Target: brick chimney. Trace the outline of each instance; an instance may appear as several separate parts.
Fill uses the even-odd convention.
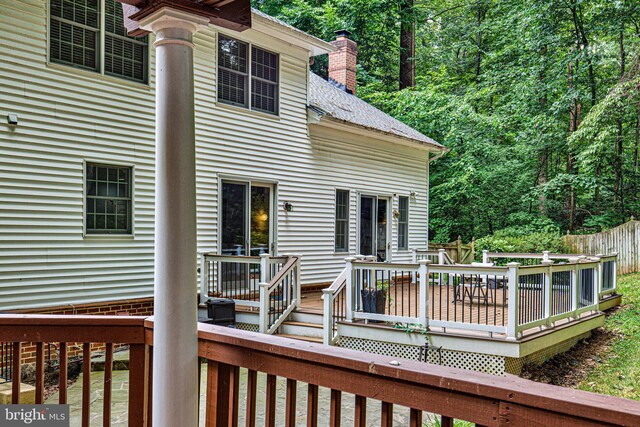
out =
[[[336,40],[331,43],[338,49],[334,52],[329,52],[328,63],[329,80],[332,81],[349,93],[356,95],[356,74],[357,54],[358,50],[357,43],[348,37],[352,34],[346,30],[340,30],[335,32],[337,36]]]

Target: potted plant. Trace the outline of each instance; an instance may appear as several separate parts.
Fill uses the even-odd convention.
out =
[[[377,280],[375,288],[367,288],[361,290],[361,294],[363,309],[364,313],[384,314],[389,286],[389,280]]]

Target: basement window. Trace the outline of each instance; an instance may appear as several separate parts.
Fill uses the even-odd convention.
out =
[[[220,102],[270,114],[278,115],[279,104],[278,93],[279,77],[279,58],[277,54],[219,34],[218,39],[218,86],[217,95]]]
[[[86,234],[132,234],[132,167],[116,166],[86,163],[86,199],[85,203],[86,219]]]
[[[49,60],[53,62],[139,82],[146,83],[148,76],[148,37],[129,37],[123,23],[122,5],[114,0],[50,0],[49,51]]]

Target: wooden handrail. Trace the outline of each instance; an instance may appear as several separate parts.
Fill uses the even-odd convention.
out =
[[[255,397],[258,392],[257,372],[267,374],[266,388],[267,420],[272,425],[276,399],[276,376],[287,378],[287,414],[296,414],[296,381],[309,383],[307,412],[311,426],[318,415],[318,386],[331,388],[330,418],[337,421],[340,417],[340,400],[342,391],[356,394],[356,408],[366,406],[366,398],[381,400],[383,412],[390,420],[394,404],[410,407],[411,420],[417,425],[422,411],[441,414],[448,424],[454,417],[487,426],[526,425],[562,426],[567,425],[609,425],[632,426],[640,425],[640,402],[537,383],[511,376],[502,377],[355,351],[205,324],[198,324],[199,356],[208,360],[206,413],[208,426],[234,425],[238,416],[240,367],[248,369],[247,400],[247,414],[255,422]],[[1,315],[0,320],[0,340],[18,343],[33,339],[37,342],[82,342],[85,357],[91,354],[90,338],[114,340],[106,336],[119,328],[135,330],[134,342],[119,341],[130,346],[129,425],[145,426],[150,424],[151,395],[148,388],[151,366],[149,349],[153,344],[153,318],[88,316]],[[44,347],[39,344],[37,360],[42,365]],[[83,418],[87,419],[89,406],[87,398],[83,403]],[[43,384],[38,380],[36,396],[41,396]],[[18,387],[14,387],[14,402],[18,404],[17,393]],[[48,328],[44,337],[37,334]],[[59,357],[66,359],[66,349]],[[102,326],[103,333],[96,331]]]
[[[347,271],[348,270],[344,269],[343,270],[340,274],[332,283],[328,288],[323,289],[323,293],[325,291],[331,291],[332,294],[339,292],[342,287],[346,285],[346,279]]]

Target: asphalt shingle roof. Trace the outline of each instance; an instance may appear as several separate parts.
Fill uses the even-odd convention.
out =
[[[385,133],[411,139],[417,142],[443,148],[441,144],[378,109],[357,97],[342,90],[314,73],[310,73],[309,82],[309,107],[320,114],[329,116],[335,119]]]

